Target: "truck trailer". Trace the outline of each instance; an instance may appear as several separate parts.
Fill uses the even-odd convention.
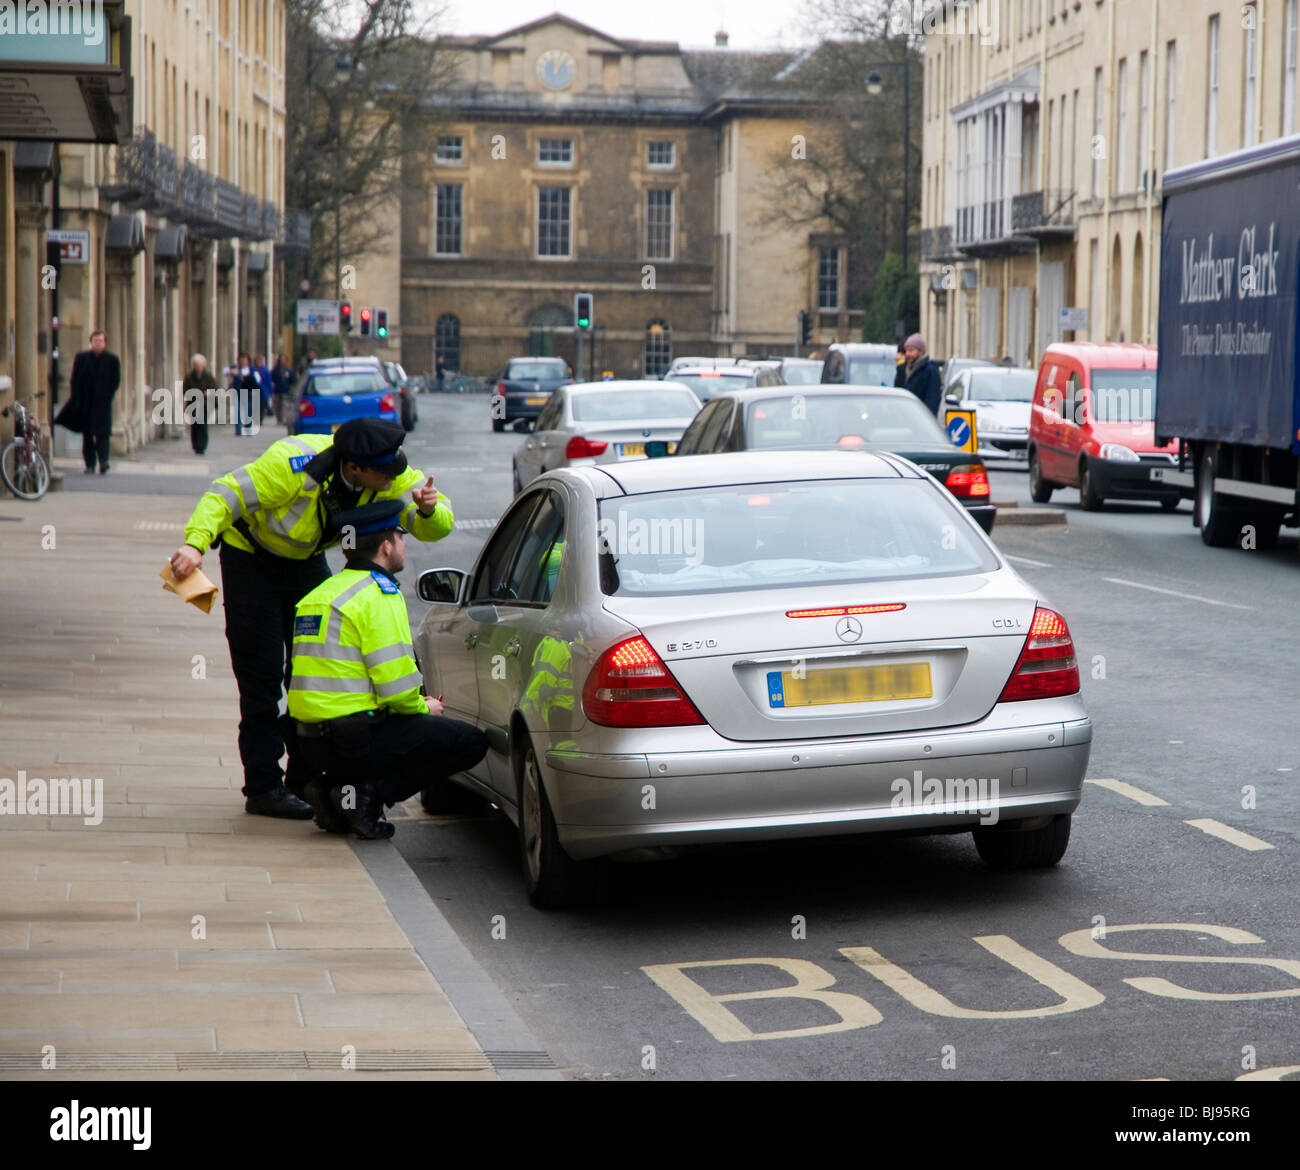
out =
[[[1179,463],[1164,476],[1194,500],[1193,521],[1207,546],[1265,548],[1275,545],[1281,525],[1297,525],[1300,482],[1300,385],[1297,360],[1300,263],[1300,136],[1293,136],[1167,172],[1164,178],[1155,430],[1158,441],[1179,440]]]

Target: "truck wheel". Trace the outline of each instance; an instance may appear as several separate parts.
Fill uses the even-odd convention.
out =
[[[1086,511],[1100,511],[1105,499],[1096,493],[1091,465],[1086,458],[1081,464],[1080,471],[1080,484],[1079,488],[1082,508]]]
[[[1054,489],[1054,485],[1046,481],[1043,477],[1037,449],[1030,451],[1029,459],[1028,474],[1031,499],[1036,503],[1045,504],[1050,502]]]
[[[980,827],[973,830],[974,842],[980,857],[989,868],[996,870],[1009,870],[1055,866],[1065,854],[1070,836],[1071,816],[1067,814],[1052,818],[1046,826],[1029,829],[1018,829],[1014,827]]]
[[[1236,544],[1240,530],[1239,523],[1240,517],[1225,505],[1224,496],[1214,490],[1217,473],[1217,459],[1214,452],[1208,451],[1203,455],[1196,491],[1196,510],[1203,542],[1210,547],[1230,547]]]

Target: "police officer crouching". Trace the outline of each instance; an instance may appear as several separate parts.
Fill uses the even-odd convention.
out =
[[[342,534],[347,567],[307,594],[296,607],[288,706],[297,747],[306,766],[317,773],[303,789],[319,827],[334,832],[352,831],[364,839],[391,838],[394,828],[384,817],[384,807],[405,800],[436,779],[447,778],[480,762],[488,744],[483,733],[468,723],[443,717],[441,701],[420,695],[421,674],[415,659],[406,605],[394,576],[404,568],[403,501],[386,499],[335,516],[335,525]]]

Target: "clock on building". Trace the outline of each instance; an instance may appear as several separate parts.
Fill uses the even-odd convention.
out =
[[[576,72],[576,61],[568,51],[552,49],[540,55],[537,64],[537,75],[541,83],[549,90],[558,91],[567,89],[573,82]]]

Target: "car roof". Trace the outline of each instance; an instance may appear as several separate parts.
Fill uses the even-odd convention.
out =
[[[1040,366],[1054,358],[1071,358],[1088,368],[1099,367],[1140,370],[1144,369],[1153,370],[1157,368],[1158,346],[1135,343],[1076,342],[1072,343],[1054,343],[1045,350]]]
[[[971,367],[971,372],[978,375],[982,378],[1011,375],[1012,374],[1028,374],[1037,376],[1037,369],[1029,367],[1009,367],[993,365],[985,367]]]
[[[882,343],[834,343],[829,347],[828,352],[842,352],[846,357],[865,356],[875,357],[884,355],[897,356],[897,346]]]
[[[307,373],[356,373],[360,372],[381,373],[382,367],[375,362],[364,359],[325,359],[310,364],[307,368]]]
[[[880,386],[861,386],[838,384],[811,384],[799,386],[783,386],[751,387],[727,391],[714,397],[735,399],[745,405],[753,401],[777,397],[860,397],[864,395],[889,399],[919,401],[911,391]]]
[[[570,397],[586,395],[603,392],[614,391],[625,392],[632,391],[659,390],[664,388],[680,390],[689,393],[693,393],[690,388],[671,379],[664,380],[656,379],[645,379],[641,380],[616,380],[592,382],[572,383],[559,389]]]
[[[929,475],[892,453],[873,451],[776,451],[741,452],[628,461],[623,463],[564,468],[548,473],[547,477],[576,478],[586,482],[598,498],[687,489],[787,481],[839,479],[926,479]]]

